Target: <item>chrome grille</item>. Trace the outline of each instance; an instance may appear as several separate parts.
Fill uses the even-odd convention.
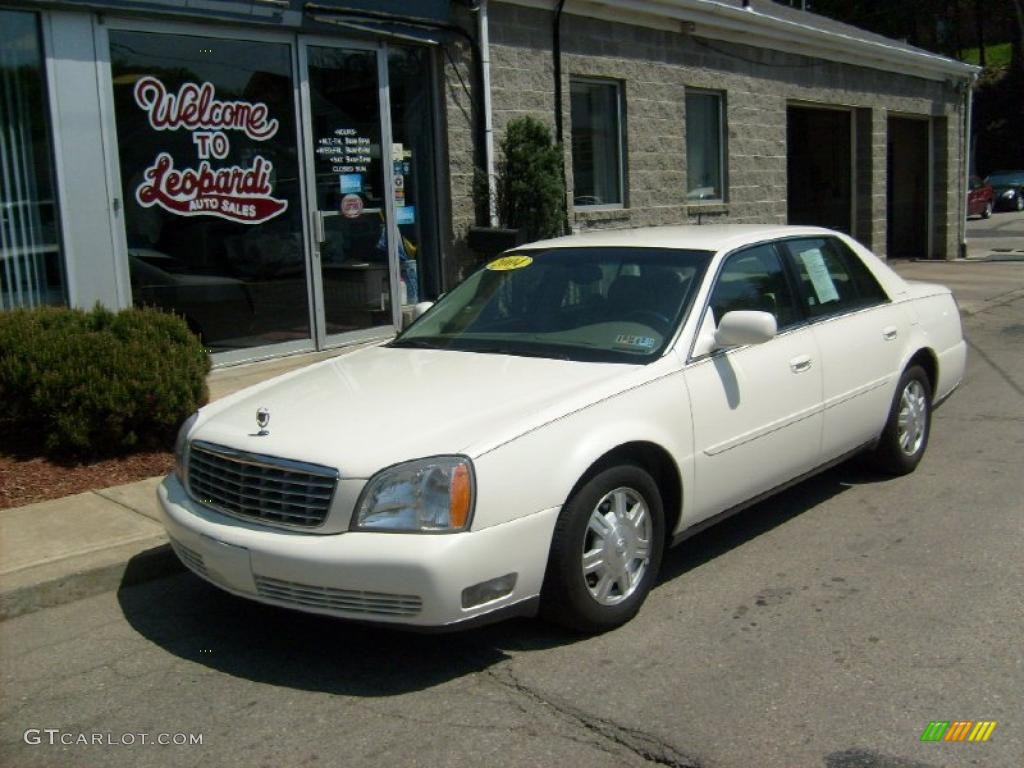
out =
[[[307,528],[319,526],[325,521],[338,478],[337,472],[330,468],[267,456],[247,453],[195,440],[189,447],[188,484],[193,499],[229,514],[279,525]]]
[[[258,595],[278,601],[295,605],[362,614],[397,616],[413,616],[422,610],[422,600],[420,596],[383,593],[341,589],[310,585],[254,575]]]

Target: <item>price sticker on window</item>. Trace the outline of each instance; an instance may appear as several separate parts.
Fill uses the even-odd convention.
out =
[[[499,258],[487,264],[487,269],[493,271],[506,271],[524,268],[533,263],[533,257],[520,255],[518,256],[508,256]]]

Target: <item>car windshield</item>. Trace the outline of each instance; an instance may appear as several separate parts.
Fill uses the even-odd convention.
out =
[[[997,172],[992,174],[986,178],[987,184],[995,185],[1024,184],[1024,171],[1019,171],[1015,172]]]
[[[628,247],[576,247],[521,251],[500,257],[474,273],[403,333],[389,346],[456,350],[587,361],[648,363],[662,352],[686,314],[713,253],[709,251]]]

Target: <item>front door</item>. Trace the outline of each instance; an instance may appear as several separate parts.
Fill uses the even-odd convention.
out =
[[[307,42],[300,47],[300,66],[303,72],[302,107],[305,114],[305,139],[314,290],[319,343],[323,344],[342,334],[385,332],[400,320],[396,315],[397,262],[392,214],[395,193],[392,169],[392,149],[388,114],[386,54],[385,46]]]
[[[822,428],[822,370],[819,349],[812,329],[806,325],[796,305],[794,291],[775,246],[768,244],[748,248],[728,256],[715,282],[703,322],[712,332],[726,312],[741,310],[768,311],[775,316],[779,335],[765,343],[722,349],[689,364],[685,374],[692,407],[694,438],[696,495],[699,501],[692,523],[732,507],[810,470],[818,460]]]

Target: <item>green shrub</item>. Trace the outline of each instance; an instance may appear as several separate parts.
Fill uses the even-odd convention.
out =
[[[497,209],[499,218],[504,227],[526,230],[526,240],[550,238],[564,234],[565,204],[565,186],[563,172],[563,153],[560,146],[553,143],[550,130],[535,117],[526,116],[510,121],[501,144],[502,156],[497,169]]]
[[[0,311],[0,420],[34,448],[51,453],[115,453],[138,447],[170,447],[177,426],[207,399],[205,378],[211,364],[198,338],[189,331],[184,319],[153,309],[131,309],[113,313],[98,306],[90,312],[52,307]]]

